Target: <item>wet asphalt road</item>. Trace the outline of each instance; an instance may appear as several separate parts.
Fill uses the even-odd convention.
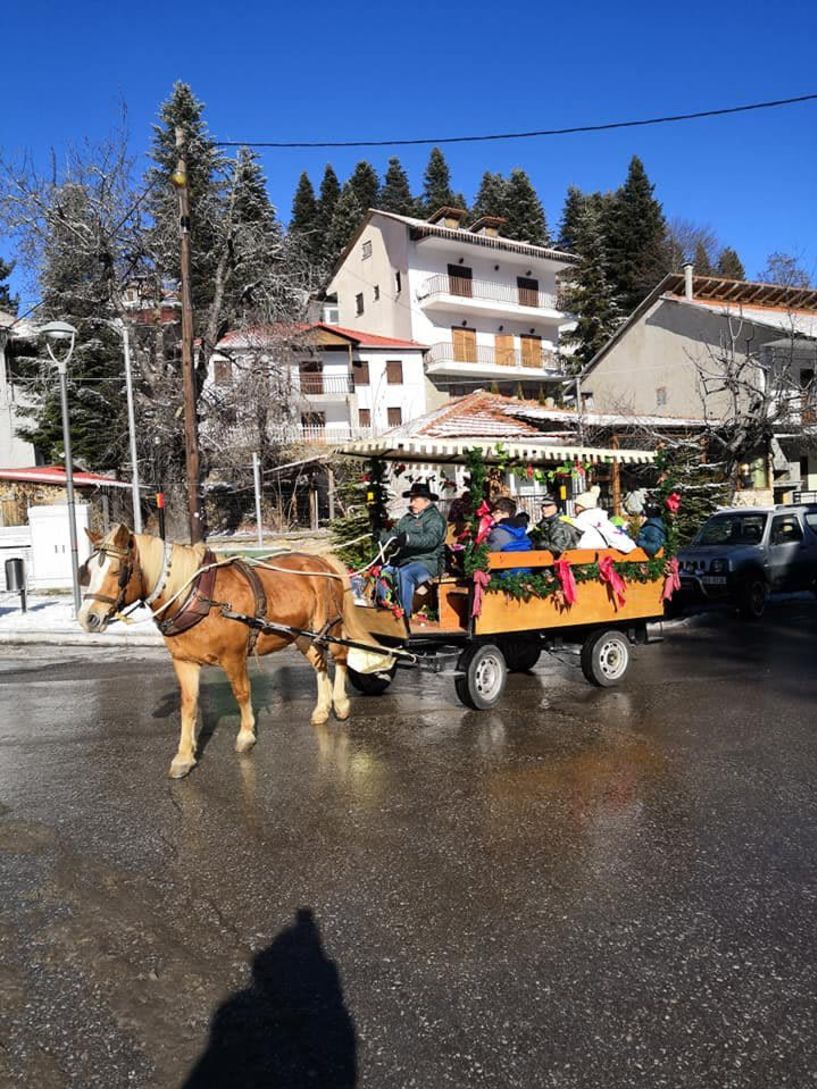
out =
[[[204,757],[188,780],[172,783],[164,777],[175,747],[178,709],[172,672],[163,651],[127,657],[47,647],[6,650],[0,664],[0,1086],[302,1089],[474,1086],[523,1087],[803,1087],[815,1084],[815,836],[817,603],[777,602],[757,627],[713,613],[675,630],[664,644],[644,648],[622,689],[589,688],[571,658],[542,660],[533,674],[511,678],[501,710],[480,714],[459,706],[450,681],[403,673],[384,697],[354,699],[350,722],[311,728],[312,675],[294,652],[267,659],[254,679],[261,740],[252,755],[238,758],[231,750],[238,717],[220,673],[204,674]]]

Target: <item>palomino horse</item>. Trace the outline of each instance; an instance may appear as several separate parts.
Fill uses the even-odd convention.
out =
[[[247,662],[251,650],[265,656],[294,642],[316,672],[318,700],[311,718],[313,726],[325,723],[332,709],[339,720],[347,719],[351,710],[346,691],[347,648],[330,642],[330,652],[335,664],[334,686],[329,678],[326,649],[303,636],[255,633],[246,623],[222,616],[221,604],[249,616],[263,616],[278,624],[368,643],[372,640],[356,617],[348,577],[342,564],[333,557],[282,553],[270,560],[276,571],[231,561],[201,573],[199,569],[217,561],[202,545],[169,544],[149,535],[134,534],[124,524],[117,524],[105,536],[89,533],[95,551],[84,566],[83,581],[88,585],[77,620],[87,632],[102,632],[111,618],[129,604],[142,600],[157,615],[181,690],[181,732],[179,746],[168,773],[175,779],[187,775],[196,763],[196,729],[201,665],[219,665],[225,672],[240,709],[240,727],[234,748],[243,754],[257,742]]]

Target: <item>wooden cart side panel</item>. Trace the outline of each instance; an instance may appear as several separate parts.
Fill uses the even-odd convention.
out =
[[[534,551],[525,552],[497,552],[489,553],[489,569],[494,570],[507,570],[522,567],[538,568],[552,565],[555,561],[553,555],[548,551]],[[606,556],[610,556],[616,563],[645,562],[651,559],[642,549],[638,548],[626,554],[613,550],[577,549],[566,551],[561,558],[566,560],[571,564],[591,564]]]
[[[405,619],[401,617],[397,617],[387,608],[376,608],[354,605],[357,616],[364,628],[373,636],[384,636],[390,639],[404,641],[407,637],[408,631]]]

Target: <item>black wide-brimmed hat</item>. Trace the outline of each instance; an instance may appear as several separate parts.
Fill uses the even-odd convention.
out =
[[[416,482],[411,485],[411,489],[403,494],[403,498],[422,497],[434,502],[438,501],[439,497],[436,493],[431,492],[430,488],[426,482]]]

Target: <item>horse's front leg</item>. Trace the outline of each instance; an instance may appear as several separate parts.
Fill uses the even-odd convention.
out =
[[[328,675],[326,655],[307,640],[297,639],[296,643],[306,659],[312,666],[316,673],[317,693],[317,702],[311,717],[311,725],[321,725],[327,722],[332,708],[332,685]]]
[[[256,744],[255,721],[252,709],[251,696],[251,684],[248,671],[247,660],[242,654],[242,658],[230,659],[222,664],[231,686],[232,691],[240,710],[240,726],[235,745],[235,751],[239,753],[246,752]]]
[[[200,681],[200,666],[194,663],[173,659],[173,664],[180,687],[181,699],[181,730],[178,751],[171,764],[169,774],[170,778],[180,778],[186,776],[196,764],[196,730],[198,710],[198,700]]]

